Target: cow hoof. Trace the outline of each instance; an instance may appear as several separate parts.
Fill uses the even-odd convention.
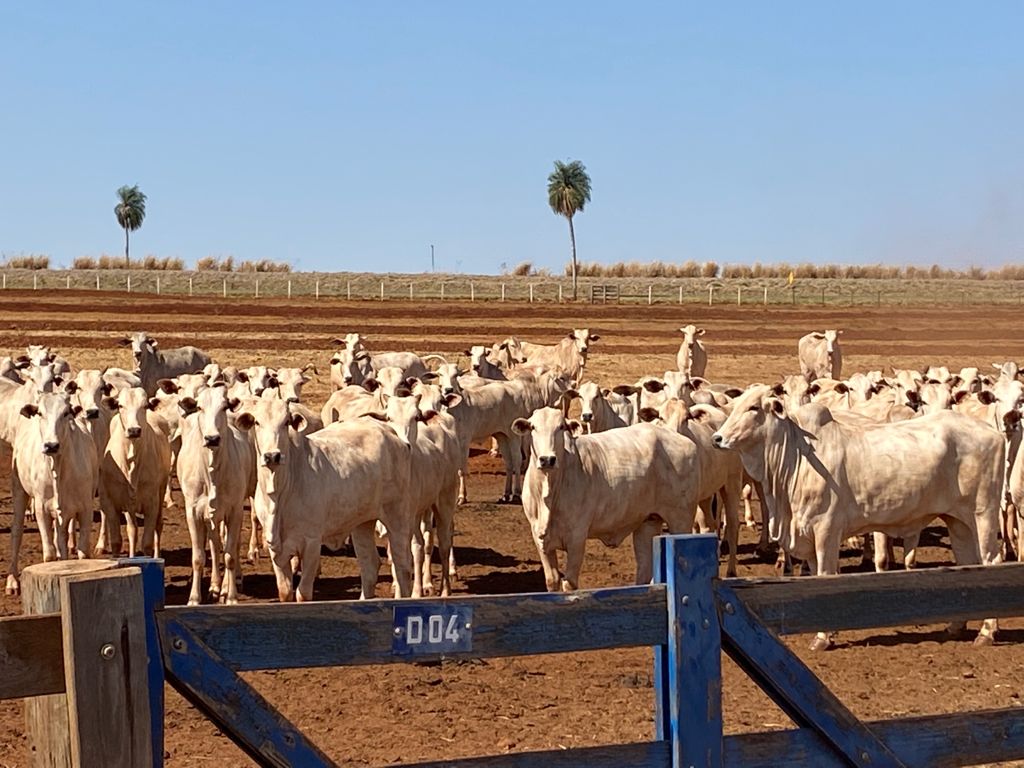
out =
[[[977,647],[989,647],[994,645],[994,637],[987,634],[980,634],[974,639],[973,644]]]
[[[461,497],[457,499],[457,506],[463,506],[467,504],[468,503],[468,499],[464,497]]]
[[[509,503],[516,504],[522,504],[522,498],[520,494],[514,494],[511,498],[511,502]]]
[[[816,636],[808,648],[812,651],[822,651],[829,650],[833,645],[832,640],[826,637]]]
[[[422,592],[422,596],[427,597],[433,596],[434,592],[432,586],[424,585]]]
[[[188,606],[198,606],[201,604],[201,600],[197,598],[190,598],[187,603]]]
[[[20,584],[17,578],[9,576],[7,580],[5,592],[10,596],[15,596],[20,594]]]
[[[503,505],[510,504],[511,502],[510,497],[506,496],[502,496],[496,500],[496,504]]]
[[[235,605],[239,604],[237,598],[228,598],[224,600],[224,604],[229,605]]]

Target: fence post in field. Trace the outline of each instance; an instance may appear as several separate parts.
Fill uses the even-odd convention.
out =
[[[380,300],[384,302],[385,296],[385,287],[383,279],[380,283]]]
[[[558,302],[561,303],[563,302],[563,286],[559,283],[558,290]]]
[[[712,307],[713,301],[713,294],[714,286],[712,285],[713,286],[709,286],[709,292],[708,305]]]
[[[227,298],[227,283],[226,278],[223,278],[222,283],[222,292],[223,298]]]
[[[346,284],[346,294],[347,300],[351,300],[351,281],[349,280]],[[319,284],[317,281],[317,298],[319,295],[318,288]]]
[[[717,537],[713,534],[657,537],[654,544],[654,582],[666,584],[668,592],[668,644],[655,648],[656,739],[670,742],[671,764],[675,766],[705,766],[721,768],[723,756],[723,727],[721,701],[721,632],[713,586],[718,574]]]
[[[737,306],[741,306],[742,302],[741,294],[742,290],[742,286],[737,286]]]
[[[501,285],[501,301],[503,302],[506,300],[505,285],[503,282]]]
[[[130,273],[127,277],[126,291],[127,293],[131,293],[131,277]]]
[[[653,286],[649,284],[648,293],[648,303],[650,306],[653,302]]]
[[[25,699],[25,717],[27,734],[30,746],[40,759],[39,764],[60,768],[72,767],[71,742],[67,694],[62,693]],[[27,615],[61,612],[61,593],[60,584],[62,577],[100,572],[114,569],[117,565],[112,560],[77,560],[57,561],[29,566],[22,571],[21,578],[23,612]],[[94,657],[90,662],[96,664],[99,660]]]
[[[255,281],[254,298],[259,298],[259,281],[257,278]]]
[[[156,278],[156,291],[157,295],[160,295],[161,291],[160,284],[160,279],[159,274]]]
[[[763,294],[763,303],[765,307],[767,307],[768,301],[768,287],[764,285]]]
[[[37,275],[33,272],[33,289],[36,290],[38,289],[37,279]]]
[[[99,272],[97,272],[96,277],[96,290],[99,291],[100,289],[100,276]]]
[[[69,273],[66,279],[66,289],[70,289],[71,278]]]
[[[3,289],[7,289],[7,277],[6,272],[4,272],[2,278],[2,285]]]
[[[193,296],[193,278],[191,275],[189,278],[189,297]]]
[[[410,282],[409,291],[409,296],[411,302],[414,298],[414,292],[413,283]]]
[[[475,301],[475,287],[473,283],[471,282],[470,284],[471,302]]]
[[[678,303],[681,305],[683,302],[683,288],[681,285],[679,288],[679,292]]]
[[[315,297],[318,301],[319,297],[319,280],[315,280]]]
[[[440,284],[440,300],[444,302],[444,294],[445,284],[443,280]]]
[[[287,282],[287,298],[290,299],[292,298],[292,282],[290,278]]]

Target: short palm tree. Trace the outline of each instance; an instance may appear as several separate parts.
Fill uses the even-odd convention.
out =
[[[123,186],[116,191],[120,202],[115,206],[115,213],[118,223],[125,231],[125,248],[126,268],[130,268],[129,245],[129,232],[134,231],[141,227],[145,217],[146,195],[140,191],[138,185],[132,186]]]
[[[563,162],[555,161],[555,170],[548,176],[548,186],[549,204],[554,213],[568,218],[572,252],[572,294],[573,300],[577,299],[577,260],[573,218],[577,212],[582,212],[586,203],[591,200],[591,181],[583,164],[579,161]]]

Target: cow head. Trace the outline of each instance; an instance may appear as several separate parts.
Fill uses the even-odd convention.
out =
[[[235,398],[229,398],[226,389],[223,385],[203,389],[192,403],[186,403],[187,399],[183,399],[180,403],[192,405],[197,415],[197,426],[200,431],[204,447],[213,451],[218,450],[224,437],[228,432],[228,413],[234,411],[239,406],[239,400]]]
[[[30,365],[41,366],[46,364],[55,362],[56,358],[56,354],[51,351],[49,347],[42,345],[29,345],[26,349],[27,353],[25,357]]]
[[[576,349],[586,362],[590,343],[596,342],[600,339],[599,335],[590,333],[589,329],[584,328],[582,329],[574,329],[569,333],[568,338],[573,340],[575,345]]]
[[[85,369],[79,371],[74,380],[65,385],[65,391],[72,395],[72,402],[82,408],[87,419],[95,420],[100,417],[103,399],[111,394],[113,390],[112,385],[104,381],[102,373],[98,370]]]
[[[312,369],[315,373],[315,367],[310,364],[303,368],[278,368],[274,379],[279,397],[287,402],[298,403],[301,399],[301,390],[304,384],[308,383],[311,379],[305,375],[306,371]]]
[[[698,343],[698,338],[705,334],[705,329],[699,328],[693,324],[689,324],[679,329],[684,336],[683,345],[691,349]]]
[[[991,393],[983,392],[982,396],[990,393],[991,397],[983,399],[994,405],[994,424],[1008,436],[1020,426],[1021,410],[1024,405],[1024,383],[1015,379],[1001,379],[994,384]]]
[[[771,387],[759,384],[751,387],[734,401],[732,412],[712,437],[713,444],[719,449],[743,449],[765,439],[769,419],[786,419],[786,410],[783,402]]]
[[[42,365],[33,365],[27,369],[26,378],[35,393],[40,394],[54,392],[64,381],[58,376],[53,363],[46,363]]]
[[[464,353],[470,358],[470,367],[475,373],[480,374],[485,362],[489,362],[488,357],[489,359],[491,351],[488,347],[481,345],[475,345]]]
[[[1018,378],[1020,373],[1019,365],[1015,362],[1011,361],[1007,361],[1002,363],[993,363],[992,366],[1001,373],[1000,374],[999,379],[1010,380],[1014,380]]]
[[[255,443],[258,465],[271,470],[288,462],[289,430],[301,431],[305,425],[305,418],[297,413],[292,413],[288,402],[278,399],[260,399],[246,406],[245,410],[238,414],[236,421],[237,426],[243,429],[252,431]]]
[[[466,371],[459,368],[458,364],[446,363],[438,366],[436,371],[427,373],[420,377],[423,382],[430,383],[436,383],[443,394],[454,394],[461,393],[462,388],[459,382],[459,377],[466,374]]]
[[[140,387],[123,388],[118,394],[116,398],[109,398],[107,404],[111,407],[116,409],[116,416],[120,423],[127,438],[131,440],[139,439],[143,432],[143,426],[147,424],[147,418],[146,411],[154,409],[159,405],[159,401],[147,397],[145,390]]]
[[[131,347],[136,367],[136,370],[140,370],[144,358],[152,355],[157,347],[157,341],[152,338],[145,332],[137,332],[129,337],[127,336],[117,341],[119,346],[127,347]]]
[[[536,468],[543,472],[548,473],[559,470],[565,463],[566,454],[574,451],[573,440],[581,430],[581,426],[578,422],[567,420],[559,408],[546,407],[535,411],[529,419],[519,418],[512,423],[512,431],[520,435],[531,434],[531,455],[535,463]]]
[[[20,412],[22,417],[31,420],[39,433],[41,452],[47,456],[57,456],[67,436],[71,421],[82,411],[81,407],[72,404],[68,393],[46,393],[38,396],[35,402],[24,405]]]

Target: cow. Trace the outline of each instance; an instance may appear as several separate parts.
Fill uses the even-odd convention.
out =
[[[629,426],[634,422],[634,407],[628,395],[616,393],[608,389],[601,389],[596,382],[585,382],[577,388],[566,393],[566,397],[570,399],[578,397],[581,402],[581,412],[580,416],[585,432],[594,433]]]
[[[1002,363],[992,363],[992,367],[999,371],[999,380],[1014,380],[1018,378],[1020,374],[1020,367],[1016,362],[1010,361],[1006,361]]]
[[[507,380],[506,372],[511,366],[506,367],[501,365],[493,353],[493,349],[482,345],[476,345],[463,352],[470,360],[470,369],[478,376],[485,379],[498,380]]]
[[[726,573],[728,577],[736,577],[739,528],[739,508],[743,485],[743,465],[738,455],[717,450],[712,441],[713,434],[725,421],[726,413],[710,405],[694,405],[692,409],[680,400],[674,398],[667,401],[659,410],[643,409],[639,417],[645,421],[655,421],[693,441],[697,447],[700,466],[700,481],[697,493],[703,523],[700,527],[703,532],[713,531],[721,536],[720,524],[712,512],[712,501],[717,494],[724,509],[724,531],[730,550]]]
[[[21,384],[24,380],[19,372],[19,366],[10,356],[4,356],[0,358],[0,379],[5,379],[16,384]]]
[[[202,372],[212,361],[211,357],[205,352],[193,346],[188,346],[166,350],[157,350],[158,342],[144,332],[138,332],[129,337],[125,337],[117,341],[119,346],[131,347],[136,367],[135,373],[141,378],[143,387],[148,397],[152,397],[156,392],[159,380],[173,378],[181,374]]]
[[[67,559],[69,554],[69,537],[73,524],[78,526],[78,557],[85,557],[89,549],[97,471],[97,456],[94,444],[84,425],[78,418],[82,408],[71,403],[69,393],[42,393],[32,402],[24,404],[18,412],[21,418],[14,441],[14,455],[11,474],[13,511],[11,530],[11,554],[6,585],[6,594],[20,593],[19,553],[26,511],[30,504],[35,508],[42,542],[43,560]],[[56,526],[56,543],[51,539]]]
[[[142,386],[142,378],[135,373],[122,368],[112,367],[106,367],[102,375],[104,382],[110,385],[118,393],[121,389]]]
[[[677,369],[688,377],[704,377],[706,368],[707,360],[706,350],[699,338],[705,334],[705,329],[690,324],[679,329],[684,337],[677,354]]]
[[[568,421],[559,408],[540,408],[528,418],[516,418],[511,427],[519,435],[530,435],[531,450],[523,489],[523,506],[540,558],[548,591],[571,591],[580,587],[580,576],[587,539],[599,539],[607,546],[616,546],[632,534],[636,564],[636,584],[649,583],[652,577],[652,541],[666,523],[673,534],[692,532],[701,477],[697,449],[693,441],[670,430],[647,423],[591,435],[579,435],[580,423]],[[565,572],[559,570],[558,550],[566,551]]]
[[[521,341],[521,355],[527,365],[534,366],[540,365],[563,373],[573,380],[579,380],[587,361],[590,344],[600,339],[599,334],[591,334],[589,329],[574,329],[556,345],[540,345]]]
[[[418,377],[427,372],[426,362],[435,359],[445,363],[444,358],[438,355],[427,355],[422,358],[411,352],[396,352],[372,354],[366,349],[363,338],[358,334],[348,334],[344,339],[336,338],[333,342],[343,347],[331,357],[331,381],[333,388],[337,390],[352,384],[362,384],[366,379],[373,378],[375,373],[383,368],[393,366],[401,369],[405,377]]]
[[[305,434],[306,419],[291,411],[292,405],[279,399],[262,399],[245,406],[235,419],[241,429],[253,430],[257,459],[257,488],[254,503],[265,532],[281,601],[311,601],[322,545],[337,547],[350,534],[359,564],[361,580],[361,598],[373,598],[380,564],[373,535],[376,520],[382,521],[391,537],[399,598],[412,594],[412,547],[415,519],[406,500],[410,467],[410,449],[386,424],[366,418],[332,424],[314,434]],[[292,583],[292,557],[301,562],[301,577],[296,590]]]
[[[139,549],[159,558],[159,541],[162,524],[162,505],[171,469],[171,450],[167,422],[152,410],[157,401],[148,399],[144,388],[129,388],[121,391],[116,398],[108,398],[108,405],[117,412],[110,423],[110,438],[100,461],[100,505],[111,551],[116,554],[121,551],[120,515],[125,515],[128,537],[128,555],[133,558]],[[144,519],[141,542],[137,535],[137,517],[140,513]]]
[[[841,542],[848,536],[877,531],[893,537],[916,533],[937,516],[947,524],[958,564],[992,563],[999,561],[999,506],[1003,469],[1003,439],[996,431],[963,415],[944,411],[901,423],[854,426],[838,423],[827,409],[817,404],[806,405],[791,417],[770,387],[756,384],[736,401],[734,409],[712,440],[718,448],[738,451],[748,472],[762,479],[774,535],[792,555],[810,561],[816,574],[837,574]],[[977,642],[990,642],[996,626],[987,619]],[[820,633],[811,648],[828,648],[832,639]]]
[[[315,366],[311,363],[301,368],[295,367],[278,368],[274,377],[277,393],[280,398],[288,402],[297,403],[301,401],[301,388],[311,380],[306,374],[310,371],[317,373]]]
[[[184,398],[178,403],[185,415],[181,449],[178,458],[178,472],[192,547],[193,578],[188,603],[197,606],[201,601],[201,582],[208,539],[213,549],[210,594],[229,604],[237,603],[236,573],[239,567],[240,541],[245,502],[254,496],[256,481],[256,456],[251,434],[231,424],[227,415],[238,407],[239,400],[229,400],[224,384],[203,389],[196,400]],[[223,582],[218,581],[218,559],[222,550],[224,561]],[[223,543],[219,534],[222,527],[227,531]]]
[[[802,337],[798,343],[798,355],[802,375],[810,382],[818,378],[824,378],[841,379],[842,359],[842,354],[839,343],[839,336],[842,330],[827,330],[823,332],[812,332]]]

